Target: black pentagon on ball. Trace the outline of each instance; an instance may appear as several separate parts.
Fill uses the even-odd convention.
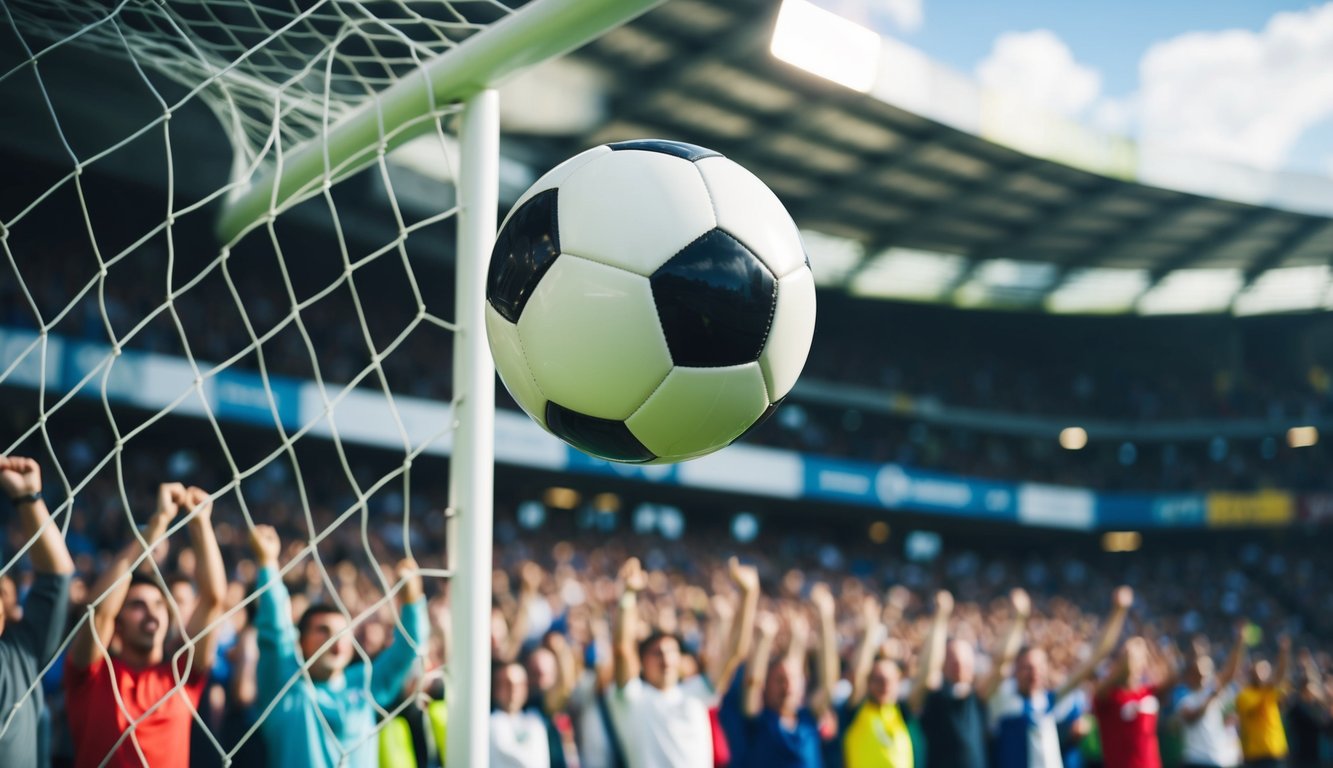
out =
[[[721,153],[702,147],[688,143],[658,139],[641,139],[612,143],[607,145],[614,151],[634,150],[656,152],[669,155],[693,162],[710,157],[722,157]]]
[[[557,189],[551,189],[539,193],[523,203],[510,217],[497,237],[491,256],[486,287],[487,300],[498,313],[512,323],[517,323],[524,307],[540,280],[560,253],[557,212]]]
[[[587,415],[548,401],[545,413],[546,425],[555,435],[588,454],[615,461],[631,463],[642,463],[658,458],[633,435],[623,421],[604,419]]]
[[[739,241],[721,229],[713,229],[691,243],[655,271],[650,280],[658,315],[675,365],[698,367],[719,367],[745,364],[758,359],[770,329],[776,302],[776,280],[764,264]]]

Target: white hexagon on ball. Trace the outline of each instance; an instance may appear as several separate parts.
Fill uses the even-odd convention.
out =
[[[717,225],[707,189],[693,162],[657,152],[631,151],[612,151],[592,159],[569,175],[560,186],[557,210],[561,250],[600,263],[615,266],[646,277],[691,242]]]
[[[518,333],[530,371],[546,399],[583,414],[604,419],[624,420],[632,414],[664,379],[673,365],[657,316],[649,282],[646,277],[563,253],[542,278],[518,321]]]
[[[743,365],[713,368],[675,367],[642,407],[625,421],[629,429],[650,451],[662,458],[694,456],[729,444],[746,431],[769,407],[763,384],[763,375],[757,362]]]

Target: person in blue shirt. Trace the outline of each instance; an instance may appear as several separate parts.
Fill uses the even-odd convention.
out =
[[[348,618],[334,606],[313,604],[293,627],[288,593],[277,568],[281,542],[271,526],[256,526],[251,533],[251,543],[259,565],[256,623],[259,649],[256,710],[262,713],[273,703],[260,725],[270,766],[277,768],[307,767],[377,768],[378,760],[376,708],[388,709],[397,699],[429,636],[422,582],[415,562],[407,558],[397,565],[397,578],[403,585],[398,594],[401,610],[401,626],[395,625],[395,639],[373,662],[348,666],[354,654]]]
[[[809,595],[819,621],[819,688],[807,691],[805,664],[810,632],[809,623],[802,612],[793,613],[789,618],[790,641],[785,655],[770,665],[770,657],[778,629],[777,618],[767,613],[758,621],[759,639],[751,666],[747,669],[743,707],[748,726],[747,765],[769,768],[823,768],[823,736],[820,725],[825,716],[831,714],[831,692],[839,676],[834,599],[828,587],[821,583],[814,586]]]
[[[1067,743],[1081,717],[1083,708],[1078,697],[1072,696],[1083,682],[1093,675],[1097,667],[1113,650],[1133,601],[1133,591],[1122,585],[1113,592],[1111,612],[1103,625],[1099,639],[1091,655],[1069,674],[1057,690],[1050,687],[1049,662],[1045,650],[1039,647],[1026,647],[1019,650],[1014,661],[1014,675],[1001,683],[990,696],[987,703],[989,727],[993,740],[992,767],[997,768],[1065,768],[1073,751]],[[1001,658],[1000,666],[1007,669],[1007,658]],[[1061,731],[1067,736],[1062,745]]]

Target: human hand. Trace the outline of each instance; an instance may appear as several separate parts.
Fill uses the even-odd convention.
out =
[[[632,557],[625,561],[619,572],[618,579],[624,592],[638,593],[644,590],[647,585],[646,575],[638,558]]]
[[[1009,597],[1012,610],[1017,618],[1026,619],[1030,617],[1031,613],[1031,599],[1027,592],[1021,588],[1015,588],[1011,590]]]
[[[1127,610],[1132,606],[1134,598],[1134,593],[1131,587],[1122,585],[1113,592],[1113,607],[1118,610]]]
[[[0,456],[0,487],[10,499],[17,498],[41,492],[42,486],[40,467],[36,461],[30,458],[13,456]]]
[[[175,518],[179,512],[181,507],[189,503],[189,493],[186,487],[178,482],[162,483],[158,489],[156,510],[153,518],[165,526],[169,525]]]
[[[281,549],[281,541],[275,529],[268,525],[257,525],[250,532],[250,542],[257,561],[261,567],[276,566]]]
[[[744,592],[754,592],[759,590],[759,579],[757,568],[752,565],[742,565],[736,557],[731,557],[728,562],[728,573],[733,583]]]
[[[400,560],[396,565],[396,574],[398,581],[404,583],[399,595],[402,604],[413,604],[424,597],[424,586],[417,562],[410,557]]]

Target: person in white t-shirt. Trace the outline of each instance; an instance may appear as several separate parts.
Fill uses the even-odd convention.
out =
[[[1205,654],[1196,654],[1184,671],[1184,681],[1189,691],[1177,703],[1176,716],[1180,721],[1183,744],[1182,763],[1187,768],[1231,768],[1241,763],[1239,735],[1234,723],[1228,722],[1225,710],[1234,705],[1235,689],[1230,685],[1238,670],[1245,646],[1243,634],[1245,622],[1237,625],[1237,637],[1221,671],[1215,677],[1213,659]]]
[[[501,661],[493,665],[492,688],[494,701],[489,726],[490,734],[489,765],[493,768],[550,768],[550,755],[546,725],[539,713],[523,707],[528,698],[528,675],[523,665],[515,661]]]
[[[647,585],[639,560],[631,557],[622,567],[620,574],[621,595],[614,628],[613,645],[615,684],[605,696],[616,733],[624,750],[629,768],[711,768],[713,764],[712,731],[708,713],[708,703],[679,686],[681,652],[679,638],[656,630],[636,645],[638,622],[637,594]]]

